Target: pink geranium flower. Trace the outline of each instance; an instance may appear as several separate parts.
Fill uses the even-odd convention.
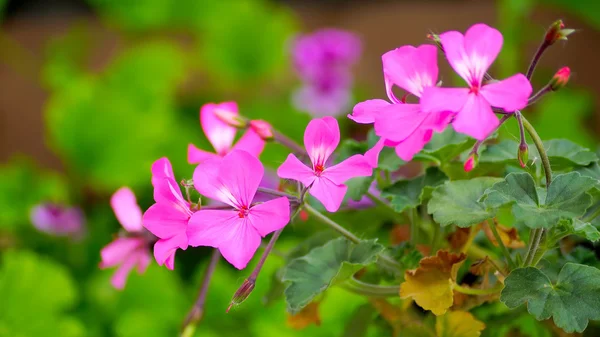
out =
[[[106,268],[113,267],[118,265],[119,267],[111,279],[111,284],[118,289],[123,289],[130,271],[137,266],[138,273],[143,273],[149,265],[151,259],[148,249],[148,243],[143,235],[142,216],[142,212],[136,201],[136,197],[130,189],[126,187],[122,187],[112,195],[110,202],[114,212],[118,220],[123,227],[132,237],[120,237],[114,240],[101,250],[101,259],[100,268]]]
[[[500,123],[492,110],[492,106],[504,109],[508,113],[525,107],[532,90],[531,84],[523,74],[517,74],[506,79],[484,85],[483,82],[485,74],[499,53],[503,43],[503,38],[500,32],[484,24],[477,24],[470,27],[464,35],[456,31],[447,32],[440,35],[440,39],[447,58],[452,68],[468,83],[468,88],[447,88],[429,87],[423,93],[421,104],[423,110],[429,112],[451,111],[457,113],[452,125],[456,131],[469,135],[479,140],[485,139]]]
[[[371,176],[372,168],[362,155],[354,155],[335,165],[329,167],[327,161],[338,145],[340,140],[340,133],[337,120],[331,117],[324,117],[317,119],[313,119],[306,128],[304,136],[304,144],[312,164],[310,167],[301,162],[294,154],[289,154],[284,163],[277,170],[279,177],[286,179],[293,179],[301,182],[310,189],[310,193],[322,203],[328,211],[333,212],[338,211],[347,190],[347,186],[343,184],[349,179],[360,176]]]
[[[191,164],[198,164],[207,159],[223,157],[232,150],[237,149],[246,151],[254,156],[258,157],[264,148],[265,142],[254,128],[248,128],[242,137],[233,145],[237,129],[219,118],[216,113],[220,113],[223,116],[238,116],[238,105],[234,102],[225,102],[220,104],[208,103],[201,107],[200,114],[200,118],[201,126],[207,138],[212,145],[216,153],[209,152],[199,149],[192,144],[188,144],[188,162]]]
[[[434,131],[441,131],[448,125],[450,116],[449,112],[424,113],[419,104],[405,103],[394,95],[392,89],[395,85],[405,90],[416,97],[421,97],[425,88],[435,86],[438,77],[437,56],[437,47],[430,45],[422,45],[418,47],[404,46],[385,53],[382,57],[385,85],[388,98],[392,103],[379,99],[368,100],[357,104],[349,118],[360,124],[374,124],[376,135],[381,137],[375,146],[364,155],[373,167],[377,166],[378,156],[384,146],[394,147],[398,156],[402,159],[408,161],[412,159],[414,155],[422,150],[424,146],[431,138]]]
[[[67,236],[76,239],[81,239],[84,235],[86,231],[85,226],[85,217],[82,211],[79,207],[71,207],[64,205],[49,203],[42,203],[33,207],[30,214],[30,217],[34,227],[40,231],[53,235],[60,236]]]
[[[153,234],[159,238],[154,247],[154,257],[159,265],[163,265],[172,270],[174,267],[174,261],[175,253],[178,248],[185,250],[188,246],[188,238],[186,232],[189,219],[193,213],[190,209],[190,204],[183,197],[180,189],[174,177],[171,164],[167,158],[161,158],[152,165],[152,183],[154,187],[154,198],[156,203],[151,206],[143,215],[143,226]]]
[[[239,269],[244,269],[257,250],[263,237],[270,233],[283,228],[290,220],[290,206],[289,201],[285,196],[257,204],[252,203],[264,173],[264,168],[258,159],[245,151],[235,150],[220,160],[208,160],[198,165],[193,176],[195,188],[203,195],[230,205],[234,209],[228,210],[201,210],[195,213],[190,220],[187,232],[191,246],[208,246],[218,248],[225,259],[235,267]]]

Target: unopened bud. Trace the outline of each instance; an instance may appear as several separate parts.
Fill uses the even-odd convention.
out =
[[[250,124],[250,128],[260,136],[263,140],[268,141],[273,139],[274,138],[273,131],[271,125],[267,122],[263,120],[253,120],[248,124]]]
[[[465,172],[469,172],[475,168],[478,164],[478,156],[476,153],[472,153],[465,162],[464,165],[464,170]]]
[[[214,114],[223,122],[233,127],[240,128],[245,128],[247,125],[247,121],[236,113],[225,109],[217,108],[214,110]]]
[[[251,279],[246,279],[240,287],[235,293],[226,311],[227,312],[229,312],[232,307],[240,304],[246,300],[253,290],[255,286],[255,280]]]
[[[559,40],[567,40],[567,37],[575,31],[574,29],[565,29],[562,20],[557,20],[549,27],[546,33],[545,38],[545,42],[549,45],[553,44]]]
[[[442,44],[441,43],[441,39],[439,35],[434,33],[430,33],[426,35],[427,39],[428,39],[436,44],[439,48],[443,50]]]
[[[518,151],[518,159],[519,163],[522,168],[525,168],[529,158],[528,147],[529,146],[525,143],[521,143],[519,146]]]
[[[556,91],[560,89],[565,86],[568,82],[570,77],[570,68],[568,67],[564,67],[560,69],[559,69],[550,81],[549,85],[552,91]]]

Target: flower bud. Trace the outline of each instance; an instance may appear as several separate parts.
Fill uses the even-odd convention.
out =
[[[240,128],[244,128],[247,126],[247,122],[244,118],[233,112],[225,109],[217,108],[214,110],[214,114],[223,122],[233,127]]]
[[[575,31],[574,29],[565,29],[562,20],[557,20],[549,27],[546,33],[545,38],[545,43],[549,45],[553,44],[559,40],[567,40],[567,37]]]
[[[260,136],[263,140],[268,141],[273,139],[274,138],[273,131],[271,125],[267,122],[263,120],[254,120],[250,121],[250,128]]]
[[[519,163],[522,168],[525,168],[529,158],[528,155],[528,146],[526,143],[522,143],[519,145],[518,152],[518,159]]]
[[[436,44],[436,46],[443,50],[442,43],[441,45],[441,40],[439,35],[434,33],[431,33],[426,35],[427,39],[428,39]]]
[[[246,279],[240,287],[235,293],[226,312],[229,312],[231,308],[235,305],[238,305],[245,301],[249,295],[250,295],[253,290],[255,286],[255,280],[253,279]]]
[[[464,166],[464,170],[465,172],[469,172],[475,168],[478,164],[478,154],[474,153],[469,156],[469,158],[465,161]]]
[[[570,68],[568,67],[564,67],[560,69],[559,69],[550,81],[549,85],[552,91],[556,91],[563,87],[568,83],[570,76]]]

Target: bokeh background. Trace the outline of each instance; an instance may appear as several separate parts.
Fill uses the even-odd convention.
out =
[[[401,45],[425,43],[428,32],[463,31],[474,23],[483,22],[502,30],[506,44],[492,71],[497,79],[525,70],[548,25],[559,18],[577,31],[567,43],[557,43],[543,58],[533,80],[534,88],[542,87],[561,66],[571,66],[572,74],[569,87],[551,95],[525,113],[543,138],[566,138],[596,150],[600,128],[600,72],[597,62],[600,51],[600,2],[595,0],[303,1],[227,0],[0,0],[0,336],[175,336],[186,313],[193,302],[210,250],[200,248],[178,253],[175,272],[152,264],[144,275],[132,274],[124,291],[113,290],[108,281],[113,270],[98,270],[99,252],[120,229],[107,201],[112,192],[123,185],[133,188],[143,209],[153,204],[149,167],[158,157],[169,156],[178,178],[190,178],[194,167],[186,163],[187,143],[210,149],[198,123],[198,109],[203,103],[236,100],[243,115],[266,120],[298,141],[310,116],[292,106],[291,94],[300,84],[290,61],[290,41],[294,36],[326,27],[344,28],[361,36],[364,51],[354,70],[353,103],[369,98],[385,98],[380,55]],[[288,324],[280,286],[272,277],[284,262],[275,254],[269,260],[253,294],[244,304],[225,315],[230,298],[250,271],[238,271],[221,262],[209,291],[206,314],[195,336],[387,336],[390,331],[376,325],[360,334],[349,323],[364,315],[364,299],[334,288],[320,306],[321,324],[299,331]],[[85,233],[80,237],[61,237],[37,231],[29,220],[32,207],[44,201],[81,207],[85,215]],[[530,318],[513,318],[489,325],[483,336],[551,336],[552,332]],[[347,224],[364,236],[384,235],[390,224],[375,211],[337,215],[354,220]],[[309,220],[287,229],[277,247],[281,255],[320,228]],[[275,169],[287,155],[286,149],[270,143],[262,157],[264,165]],[[340,117],[343,133],[361,140],[367,131]],[[446,83],[457,81],[443,60],[441,79]],[[517,138],[515,125],[510,124],[500,130],[504,137]],[[502,313],[500,305],[478,315]]]

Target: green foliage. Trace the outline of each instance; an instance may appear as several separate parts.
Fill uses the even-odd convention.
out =
[[[574,332],[582,332],[587,326],[590,319],[595,320],[600,319],[600,270],[593,267],[571,263],[566,263],[562,269],[555,284],[540,270],[532,267],[514,269],[505,281],[505,287],[502,292],[500,300],[510,308],[515,308],[527,302],[527,309],[537,320],[544,320],[552,317],[556,325],[569,333]]]
[[[382,252],[384,248],[373,240],[354,244],[343,238],[339,238],[329,242],[323,246],[315,248],[306,255],[291,261],[284,271],[282,281],[290,282],[285,291],[285,296],[288,306],[288,312],[296,313],[308,304],[318,295],[331,286],[343,281],[351,276],[364,266],[375,262],[378,254]]]
[[[451,128],[447,128],[441,133],[435,133],[430,142],[426,145],[421,153],[421,157],[425,155],[428,157],[437,159],[438,162],[445,164],[449,162],[460,154],[473,146],[475,142],[475,140],[463,134],[458,133]]]
[[[396,212],[402,212],[407,209],[415,208],[421,204],[430,197],[433,189],[447,180],[447,176],[436,167],[431,167],[426,170],[424,174],[410,180],[401,180],[386,188],[382,192],[382,196],[391,199],[390,203]]]
[[[569,220],[581,216],[591,204],[592,197],[586,192],[597,185],[597,180],[582,176],[576,172],[557,175],[549,186],[547,193],[538,190],[535,185],[532,176],[527,173],[512,173],[506,176],[504,181],[497,183],[487,191],[484,203],[490,209],[496,209],[504,205],[512,204],[512,212],[518,224],[523,224],[531,228],[549,228],[556,225],[562,219]]]
[[[56,336],[77,337],[85,335],[85,330],[81,324],[76,318],[66,315],[67,311],[72,309],[78,301],[78,295],[75,282],[65,267],[50,260],[29,252],[8,251],[3,253],[0,268],[0,294],[2,294],[2,304],[0,308],[0,335],[7,336]]]
[[[449,181],[444,184],[439,186],[433,191],[431,199],[428,204],[428,212],[433,215],[434,220],[442,226],[446,226],[454,224],[460,227],[468,227],[481,222],[494,216],[496,211],[487,209],[479,200],[486,190],[494,184],[498,182],[499,178],[485,177],[481,177],[468,180]]]

